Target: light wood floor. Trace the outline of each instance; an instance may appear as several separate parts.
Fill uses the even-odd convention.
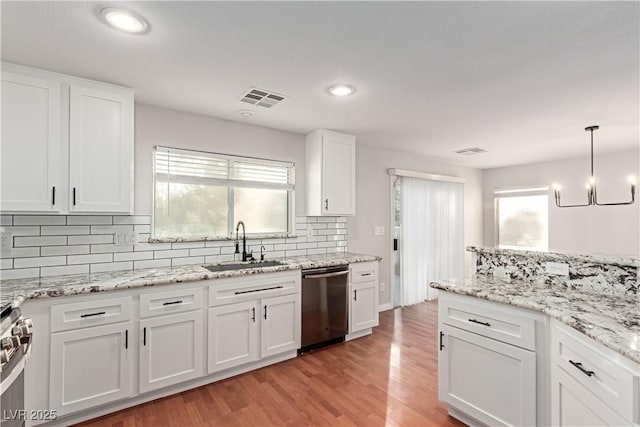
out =
[[[203,425],[234,426],[464,426],[460,422],[448,416],[445,406],[437,401],[437,304],[432,301],[415,306],[381,313],[379,326],[371,336],[308,353],[298,358],[125,410],[84,423],[83,426],[199,426]]]

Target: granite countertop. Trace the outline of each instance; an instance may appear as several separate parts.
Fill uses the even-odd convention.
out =
[[[477,275],[471,278],[432,282],[430,286],[437,289],[542,312],[570,326],[609,348],[640,364],[640,308],[637,296],[618,296],[606,295],[554,285],[528,282],[517,280],[496,278],[489,275]]]
[[[18,306],[27,299],[32,299],[82,294],[97,292],[106,292],[114,290],[188,282],[285,271],[343,265],[360,262],[379,261],[381,257],[347,252],[334,254],[303,256],[270,259],[269,261],[279,261],[284,264],[275,266],[212,272],[199,265],[120,271],[104,273],[67,275],[37,278],[16,279],[0,281],[0,307],[11,302],[14,307]]]

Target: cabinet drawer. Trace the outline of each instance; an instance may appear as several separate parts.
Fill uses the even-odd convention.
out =
[[[104,299],[56,305],[51,306],[51,331],[54,332],[109,324],[127,321],[131,319],[132,303],[132,298],[130,297],[124,297]]]
[[[176,313],[194,310],[202,308],[203,304],[203,288],[188,288],[184,289],[160,292],[154,292],[140,295],[140,317],[142,318],[159,315]]]
[[[535,350],[536,337],[535,330],[535,319],[521,314],[514,310],[477,299],[470,299],[441,293],[438,314],[440,322],[523,348],[530,350]]]
[[[640,403],[639,389],[640,381],[640,368],[634,372],[616,362],[617,354],[601,346],[587,337],[566,326],[554,321],[551,328],[551,357],[552,363],[561,368],[569,375],[597,397],[626,419],[639,423],[638,414]]]
[[[369,262],[359,263],[350,264],[350,269],[351,283],[359,283],[373,281],[378,281],[378,261],[373,262]]]
[[[214,280],[209,288],[209,306],[216,306],[268,297],[297,293],[300,291],[301,273],[298,271],[294,273],[287,272],[283,273],[264,274],[238,278]]]

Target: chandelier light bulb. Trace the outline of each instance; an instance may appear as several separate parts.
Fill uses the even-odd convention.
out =
[[[637,184],[636,177],[632,175],[631,174],[628,178],[628,182],[632,185],[635,186]]]

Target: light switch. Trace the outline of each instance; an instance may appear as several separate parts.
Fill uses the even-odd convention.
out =
[[[385,233],[385,227],[383,226],[374,226],[373,228],[373,232],[375,236],[383,236]]]

